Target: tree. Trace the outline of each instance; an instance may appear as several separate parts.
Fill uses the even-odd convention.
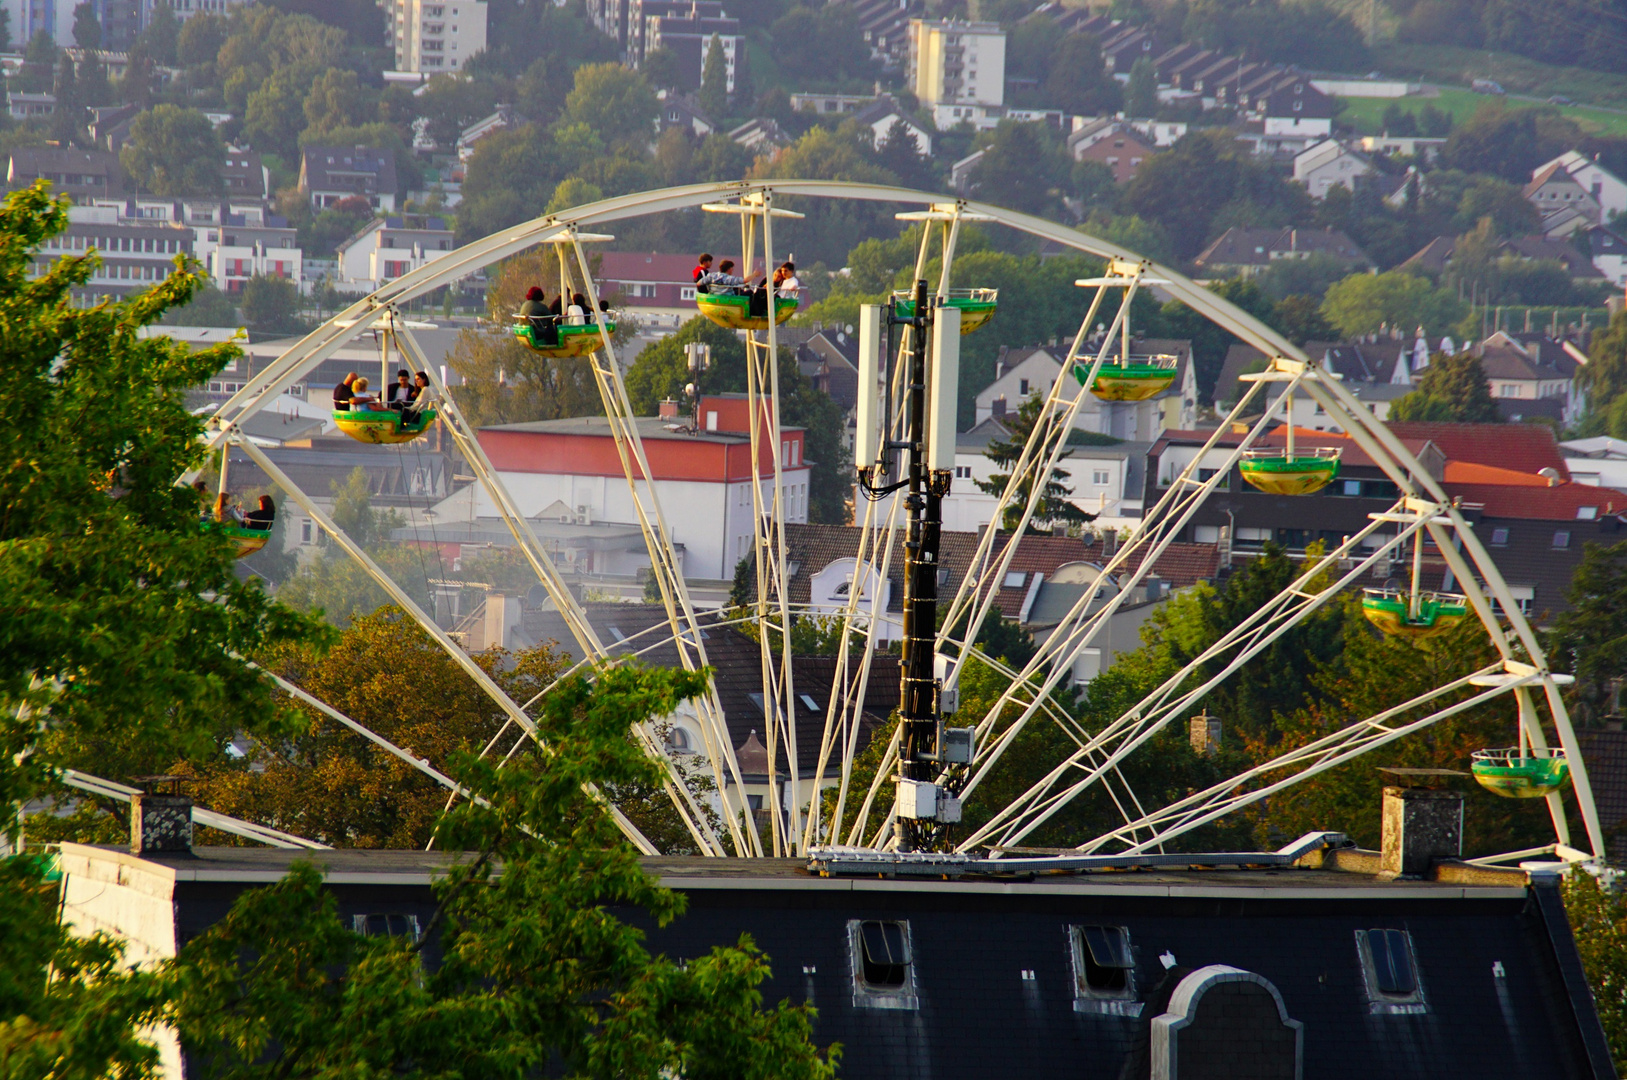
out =
[[[1390,413],[1390,419],[1403,422],[1425,421],[1475,423],[1495,423],[1501,419],[1479,359],[1466,349],[1454,355],[1435,353],[1414,390],[1394,401]]]
[[[878,164],[895,175],[903,186],[919,189],[932,189],[933,183],[930,158],[922,153],[920,144],[908,124],[902,118],[895,120],[878,148],[876,156]]]
[[[432,838],[446,800],[446,788],[309,705],[299,705],[307,723],[303,731],[274,745],[255,745],[242,761],[220,761],[200,770],[192,791],[199,804],[325,843],[345,847],[422,849]],[[352,719],[445,772],[456,771],[459,754],[478,754],[509,718],[431,637],[396,607],[386,607],[353,620],[330,651],[301,647],[280,650],[264,659],[268,667]],[[529,700],[562,673],[564,664],[545,647],[514,655],[492,648],[476,655],[477,662],[517,700]],[[402,692],[402,672],[413,672],[411,692]]]
[[[157,79],[154,63],[145,46],[139,40],[128,53],[125,72],[118,85],[118,93],[121,101],[145,108],[151,103],[156,91]]]
[[[9,8],[0,8],[0,52],[10,52],[13,45],[11,26],[11,14]]]
[[[305,126],[305,114],[303,108],[309,82],[297,69],[285,69],[275,72],[245,98],[243,135],[258,151],[272,153],[291,160],[298,150],[298,139]]]
[[[52,87],[55,69],[59,56],[59,51],[51,37],[42,30],[36,33],[26,46],[18,89],[24,92],[37,93],[48,92]]]
[[[196,290],[188,303],[167,309],[160,318],[160,324],[177,326],[224,327],[239,325],[239,314],[229,298],[205,278],[204,283]]]
[[[179,41],[182,26],[169,4],[160,2],[153,5],[139,37],[156,64],[167,66],[177,64]]]
[[[1153,118],[1158,107],[1157,88],[1157,74],[1150,60],[1144,56],[1137,59],[1132,66],[1126,86],[1124,107],[1127,116],[1134,118]]]
[[[1470,119],[1455,127],[1438,157],[1441,165],[1468,173],[1486,173],[1519,184],[1527,183],[1534,168],[1569,149],[1581,138],[1580,128],[1551,108],[1508,109],[1499,102],[1486,102]]]
[[[147,741],[153,755],[173,754],[225,726],[248,731],[278,731],[280,718],[258,677],[236,659],[270,642],[306,636],[310,625],[269,604],[257,588],[236,580],[229,544],[199,530],[197,496],[173,483],[177,476],[202,464],[201,423],[187,411],[184,391],[216,374],[239,350],[225,346],[194,352],[166,338],[137,339],[136,327],[154,322],[165,307],[185,302],[200,282],[190,266],[131,300],[84,310],[70,306],[70,290],[85,285],[97,256],[61,258],[38,280],[27,280],[36,247],[66,227],[66,210],[49,199],[43,183],[9,196],[0,207],[0,357],[10,389],[0,413],[12,435],[0,464],[0,545],[0,602],[10,614],[0,622],[0,710],[5,736],[0,798],[20,802],[62,753],[86,768],[97,763],[73,756],[82,740],[113,732],[122,743]],[[84,400],[117,395],[121,408],[86,419]],[[15,756],[30,745],[40,752],[19,765]],[[161,653],[175,670],[142,659]]]
[[[701,82],[697,98],[701,109],[717,123],[728,115],[729,101],[727,70],[727,63],[720,36],[714,35],[710,40],[705,54]]]
[[[677,55],[670,49],[663,46],[648,51],[645,55],[641,68],[649,85],[658,89],[676,89],[681,79]],[[706,54],[708,64],[711,58],[711,46]],[[715,37],[711,40],[716,43]]]
[[[1005,439],[991,439],[983,454],[1006,472],[991,474],[988,481],[974,480],[979,489],[987,494],[999,496],[1005,492],[1013,470],[1037,426],[1047,431],[1047,440],[1059,419],[1052,408],[1048,407],[1045,393],[1037,392],[1024,400],[1013,417],[1005,422],[1010,436]],[[1076,524],[1091,521],[1095,517],[1068,500],[1073,489],[1065,483],[1071,475],[1059,467],[1051,470],[1045,479],[1031,519],[1031,526],[1060,523]],[[1004,509],[1000,527],[1009,532],[1018,529],[1043,461],[1035,458],[1030,460],[1025,473],[1019,478],[1015,494]],[[1058,459],[1064,460],[1073,455],[1068,449]]]
[[[1627,1058],[1627,900],[1620,891],[1591,873],[1573,872],[1565,876],[1563,888],[1566,912],[1611,1054],[1619,1070]]]
[[[1596,721],[1614,710],[1612,682],[1627,674],[1627,641],[1620,632],[1627,609],[1627,542],[1608,546],[1588,542],[1567,596],[1571,608],[1555,617],[1547,648],[1556,669],[1576,676],[1574,692],[1582,719]]]
[[[604,199],[604,193],[599,187],[579,177],[570,177],[560,182],[544,211],[549,214],[557,213]]]
[[[330,68],[317,79],[304,99],[302,106],[307,128],[300,134],[300,142],[321,142],[328,133],[342,127],[357,127],[370,123],[376,116],[376,102],[372,94],[361,87],[356,72]]]
[[[993,133],[984,156],[972,170],[970,181],[971,188],[978,198],[1023,212],[1044,216],[1054,216],[1058,213],[1063,185],[1071,170],[1071,163],[1048,124],[1002,120]]]
[[[94,50],[101,47],[103,35],[102,28],[95,13],[95,5],[87,0],[74,6],[72,34],[75,42],[81,49]]]
[[[120,162],[126,172],[141,188],[159,197],[218,194],[222,183],[220,169],[225,149],[207,117],[199,111],[161,103],[132,120],[129,138],[120,154]]]
[[[1125,185],[1120,209],[1162,225],[1174,240],[1177,256],[1193,258],[1227,225],[1284,225],[1307,221],[1312,215],[1312,203],[1304,188],[1288,183],[1251,155],[1225,132],[1207,130],[1191,132],[1169,149],[1145,160],[1134,178]]]
[[[1070,113],[1089,115],[1110,114],[1119,111],[1123,98],[1122,90],[1105,67],[1097,40],[1088,33],[1072,33],[1063,37],[1057,49],[1053,65],[1043,85],[1043,91],[1048,102]]]
[[[53,134],[61,145],[68,146],[82,128],[85,112],[77,83],[74,61],[64,51],[58,64],[53,89],[58,102],[52,117]]]
[[[1285,297],[1276,304],[1273,324],[1296,344],[1302,346],[1311,340],[1328,341],[1335,337],[1334,330],[1321,315],[1316,297],[1300,294]]]
[[[1392,271],[1380,274],[1353,274],[1331,286],[1324,297],[1320,311],[1330,324],[1347,338],[1377,332],[1384,325],[1408,328],[1422,326],[1431,334],[1441,334],[1462,320],[1467,313],[1467,306],[1451,292],[1432,287],[1426,279],[1404,271]]]
[[[281,334],[298,332],[301,326],[299,317],[300,303],[299,290],[289,278],[274,275],[256,274],[243,283],[240,301],[243,315],[250,329],[266,333]]]
[[[1603,411],[1627,390],[1627,313],[1617,312],[1612,318],[1605,332],[1593,336],[1589,350],[1590,362],[1577,370],[1576,379],[1586,392],[1590,416]]]
[[[704,691],[704,676],[674,671],[613,668],[565,681],[539,700],[537,724],[547,752],[529,743],[500,771],[488,764],[465,766],[464,778],[488,803],[463,802],[443,818],[437,844],[470,854],[433,886],[438,906],[425,935],[439,944],[441,963],[426,971],[419,941],[359,935],[343,925],[316,869],[302,863],[279,885],[243,894],[226,918],[185,945],[163,984],[174,1002],[168,1014],[187,1044],[205,1049],[214,1071],[222,1077],[420,1074],[527,1075],[557,1068],[577,1076],[682,1076],[806,1080],[833,1076],[835,1053],[820,1054],[810,1043],[812,1008],[785,1003],[763,1010],[759,985],[770,972],[749,940],[685,961],[650,955],[639,931],[616,918],[617,908],[636,908],[658,926],[682,915],[684,900],[647,875],[602,808],[582,793],[588,783],[606,790],[659,783],[659,773],[628,736],[629,729]]]
[[[585,124],[608,144],[624,144],[644,148],[654,137],[658,108],[654,93],[642,75],[616,63],[587,64],[576,71],[574,87],[566,97],[564,122]]]
[[[1466,231],[1485,219],[1490,218],[1497,235],[1501,237],[1523,237],[1541,231],[1541,217],[1532,202],[1525,199],[1521,186],[1491,177],[1483,177],[1476,179],[1464,193],[1459,203],[1457,218],[1461,229]]]

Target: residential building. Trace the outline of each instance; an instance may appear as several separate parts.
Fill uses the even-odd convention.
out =
[[[150,17],[152,8],[158,3],[166,3],[178,20],[183,22],[196,14],[222,14],[234,7],[253,1],[251,0],[141,0],[145,6],[143,22]]]
[[[264,200],[272,194],[269,170],[262,162],[260,154],[227,143],[225,159],[222,166],[222,185],[227,198],[241,200]]]
[[[282,216],[266,213],[261,205],[224,209],[219,226],[196,226],[198,254],[217,288],[228,293],[239,292],[249,278],[259,275],[285,278],[306,292],[302,250],[298,247],[297,232]]]
[[[635,419],[672,542],[680,551],[682,573],[691,578],[729,580],[737,563],[752,550],[754,504],[751,441],[745,394],[702,396],[693,423],[684,424],[675,417],[642,417]],[[479,431],[480,443],[521,511],[526,517],[572,515],[579,520],[637,525],[638,520],[613,434],[602,416],[485,427]],[[810,465],[804,454],[804,434],[801,428],[782,427],[780,446],[760,445],[763,499],[772,499],[773,454],[780,456],[784,521],[806,522]],[[605,568],[609,573],[631,574],[649,561],[646,552],[640,562]],[[495,509],[481,493],[476,514],[495,517]]]
[[[950,170],[950,187],[956,193],[963,196],[971,195],[973,180],[977,168],[987,154],[987,150],[979,150],[953,163]]]
[[[1168,50],[1154,33],[1142,27],[1122,25],[1100,36],[1100,47],[1105,67],[1110,74],[1126,76],[1137,61],[1144,58],[1150,62]]]
[[[876,620],[876,639],[888,643],[901,639],[905,535],[901,529],[895,535],[892,555],[883,575],[884,555],[875,551],[865,563],[858,560],[860,529],[847,526],[800,524],[785,527],[789,576],[787,591],[790,602],[818,613],[837,614],[846,610],[853,590],[858,589],[857,615]],[[1098,537],[1088,532],[1082,536],[1027,534],[1020,538],[1012,562],[994,595],[993,609],[1010,621],[1026,627],[1045,581],[1087,564],[1099,568],[1117,547],[1115,533]],[[1144,592],[1144,600],[1160,600],[1170,595],[1166,585],[1178,590],[1215,577],[1217,549],[1213,544],[1176,543],[1154,563],[1151,572],[1162,580],[1158,589]],[[955,595],[973,569],[982,532],[944,529],[940,534],[938,584],[939,596]],[[1088,682],[1099,666],[1110,664],[1116,651],[1129,651],[1141,645],[1135,631],[1153,609],[1147,606],[1117,638],[1118,648],[1082,651],[1088,665],[1075,670],[1089,673],[1075,683]],[[1139,557],[1123,569],[1126,573],[1140,566]],[[970,482],[962,477],[952,483],[955,488]]]
[[[1558,165],[1601,207],[1601,221],[1608,220],[1609,215],[1627,213],[1627,182],[1600,164],[1597,160],[1578,151],[1572,150],[1533,170],[1533,180],[1547,172],[1551,166]]]
[[[1066,139],[1069,152],[1075,161],[1093,161],[1103,165],[1112,171],[1116,183],[1123,184],[1134,178],[1141,164],[1157,152],[1156,140],[1129,123],[1110,120],[1100,120],[1075,129]]]
[[[1627,285],[1627,240],[1614,230],[1603,226],[1586,229],[1587,244],[1592,257],[1592,265],[1606,280],[1617,286]]]
[[[724,9],[722,0],[623,0],[626,4],[627,35],[624,45],[626,61],[633,66],[640,66],[646,53],[659,46],[650,38],[655,19],[669,17],[698,24],[712,32],[732,36],[738,34],[738,20],[732,19]],[[701,67],[695,66],[693,73],[694,83],[685,85],[686,90],[698,88]]]
[[[812,381],[815,387],[829,396],[849,414],[856,408],[858,397],[858,342],[856,336],[841,327],[826,327],[816,331],[795,347],[800,372]]]
[[[1386,133],[1375,136],[1360,136],[1354,142],[1365,153],[1420,159],[1425,163],[1434,162],[1447,140],[1441,137],[1397,136]]]
[[[908,82],[917,99],[926,105],[1002,105],[1004,100],[1005,66],[1005,34],[996,23],[917,19],[911,19]],[[950,126],[939,122],[940,129]]]
[[[868,44],[872,58],[880,62],[884,70],[891,74],[899,72],[906,64],[910,41],[909,22],[911,15],[918,12],[919,5],[908,0],[830,0],[852,10],[864,41]]]
[[[696,255],[604,251],[595,253],[600,262],[596,285],[601,295],[617,297],[616,305],[633,313],[648,327],[674,330],[696,314],[693,271]]]
[[[789,94],[791,108],[798,111],[806,111],[824,115],[837,115],[857,112],[876,99],[876,94],[854,94],[807,92]]]
[[[1627,491],[1627,441],[1606,436],[1563,441],[1559,445],[1565,457],[1571,479],[1577,483]]]
[[[930,157],[932,152],[932,138],[930,133],[913,119],[890,95],[881,95],[852,115],[854,120],[870,129],[874,146],[879,149],[890,136],[895,125],[902,123],[906,135],[915,142],[917,153],[923,157]]]
[[[697,138],[705,138],[716,130],[716,122],[703,111],[694,96],[662,90],[658,92],[659,106],[658,126],[663,131],[674,127],[684,129]]]
[[[1567,235],[1575,229],[1601,223],[1601,206],[1588,189],[1567,171],[1561,161],[1555,161],[1536,172],[1523,191],[1525,198],[1533,204],[1544,219],[1543,233],[1550,236]]]
[[[1261,93],[1254,98],[1255,113],[1264,121],[1264,133],[1268,136],[1303,135],[1327,137],[1331,132],[1334,103],[1332,98],[1316,89],[1307,77],[1293,73],[1279,81],[1267,92]]]
[[[1520,259],[1531,261],[1557,262],[1577,284],[1596,284],[1604,280],[1604,276],[1588,255],[1579,250],[1573,240],[1542,236],[1527,236],[1510,239],[1501,245],[1501,250],[1507,254]],[[1591,232],[1602,227],[1594,226],[1585,231]]]
[[[57,99],[52,93],[35,93],[19,91],[8,91],[6,95],[7,107],[7,114],[12,120],[25,121],[43,120],[55,114]]]
[[[388,212],[396,208],[397,179],[393,150],[368,147],[309,146],[302,151],[299,188],[318,211],[352,197],[364,197],[372,208]]]
[[[808,1037],[818,1046],[843,1045],[844,1074],[862,1080],[897,1077],[900,1063],[930,1056],[934,1076],[1057,1075],[1090,1061],[1105,1075],[1133,1074],[1138,1033],[1152,1060],[1182,1063],[1154,1075],[1236,1075],[1241,1060],[1258,1076],[1430,1078],[1527,1072],[1568,1079],[1609,1075],[1609,1049],[1566,914],[1558,875],[1534,863],[1529,871],[1467,864],[1456,847],[1414,833],[1423,821],[1388,805],[1382,816],[1407,825],[1390,831],[1388,853],[1352,848],[1342,833],[1314,833],[1277,852],[1100,859],[1099,869],[1029,868],[1011,851],[997,861],[950,861],[931,879],[852,852],[848,862],[666,857],[643,859],[642,870],[684,898],[685,915],[662,926],[633,906],[607,907],[604,914],[641,928],[651,954],[695,958],[738,943],[744,927],[774,965],[757,990],[766,1001],[815,1001]],[[402,935],[430,973],[441,968],[445,945],[438,884],[470,857],[464,852],[201,846],[147,853],[67,842],[57,851],[64,925],[106,932],[135,964],[165,959],[217,923],[240,897],[284,877],[297,862],[312,863],[339,923],[363,933]],[[812,666],[793,667],[795,687],[814,686],[813,705],[824,707],[836,680]],[[1408,879],[1381,871],[1431,844],[1441,855]],[[181,1076],[182,1052],[172,1036],[160,1039],[167,1078]],[[767,752],[745,753],[749,735],[735,755],[767,774]],[[901,946],[892,965],[872,962],[888,940]],[[811,708],[796,730],[823,732]],[[1417,1025],[1432,1030],[1428,1040],[1405,1037]],[[1377,821],[1381,808],[1354,809]]]
[[[102,262],[88,282],[72,291],[75,302],[90,305],[107,296],[122,298],[147,289],[173,274],[176,255],[193,255],[193,230],[175,223],[126,217],[115,206],[74,206],[69,208],[69,225],[63,233],[44,242],[33,263],[33,277],[63,256],[81,256],[94,248]]]
[[[1151,441],[1163,428],[1182,428],[1196,422],[1197,393],[1190,340],[1133,338],[1132,355],[1168,355],[1176,357],[1176,378],[1170,387],[1155,397],[1141,402],[1107,402],[1086,393],[1075,415],[1074,428],[1127,441]],[[1060,373],[1065,352],[1054,347],[1001,348],[996,364],[994,380],[974,396],[976,423],[1016,412],[1029,396],[1050,391]]]
[[[1060,110],[1036,109],[1023,109],[1001,105],[966,103],[959,104],[939,103],[932,107],[934,126],[941,131],[964,124],[978,131],[992,130],[1005,120],[1021,123],[1046,123],[1059,132],[1063,130],[1065,116]]]
[[[1372,260],[1344,233],[1333,229],[1263,228],[1234,227],[1227,230],[1193,261],[1207,275],[1237,274],[1246,277],[1255,276],[1278,260],[1307,259],[1314,255],[1325,256],[1349,263],[1353,267],[1370,265]]]
[[[1140,517],[1144,492],[1143,469],[1151,442],[1122,442],[1111,445],[1080,445],[1071,447],[1060,469],[1069,475],[1064,483],[1072,490],[1068,500],[1095,517],[1095,531],[1131,525]],[[1000,418],[989,417],[958,436],[952,490],[942,499],[942,526],[947,531],[978,532],[994,521],[997,510],[997,497],[984,491],[978,483],[989,483],[1001,468],[985,454],[991,441],[1010,441],[1010,432]]]
[[[1539,334],[1518,334],[1498,330],[1478,346],[1481,363],[1493,397],[1499,399],[1521,399],[1522,403],[1548,399],[1557,402],[1564,425],[1575,424],[1585,409],[1585,395],[1574,379],[1586,356],[1573,343],[1550,340]]]
[[[790,145],[793,140],[789,136],[777,122],[770,118],[754,118],[728,132],[729,138],[738,144],[761,155],[771,155],[780,148]]]
[[[456,144],[457,155],[460,161],[467,162],[473,153],[475,144],[481,139],[491,134],[527,123],[527,119],[509,105],[498,105],[496,111],[466,127],[461,131]]]
[[[449,253],[454,248],[454,234],[439,217],[418,218],[388,217],[370,221],[337,248],[339,276],[334,286],[344,292],[372,292],[387,282],[411,272]]]
[[[94,199],[119,197],[123,192],[125,179],[116,155],[103,151],[88,151],[47,147],[32,147],[11,151],[7,165],[6,186],[12,190],[27,186],[39,179],[49,180],[58,193],[67,195],[76,203],[86,203]]]
[[[1373,167],[1366,157],[1352,150],[1339,140],[1328,139],[1309,148],[1297,155],[1293,162],[1293,179],[1304,185],[1313,198],[1323,199],[1332,187],[1342,187],[1353,193],[1359,181],[1373,173]]]
[[[393,43],[396,71],[426,76],[461,71],[472,58],[486,48],[488,12],[485,0],[384,0],[389,36]]]
[[[1409,344],[1404,338],[1368,341],[1340,342],[1306,342],[1302,350],[1325,370],[1340,377],[1342,385],[1381,420],[1387,419],[1392,402],[1415,389],[1412,373],[1428,365],[1429,344],[1421,338]],[[1249,387],[1241,376],[1265,370],[1268,365],[1265,355],[1250,345],[1235,342],[1228,350],[1213,391],[1213,399],[1218,405],[1229,409]],[[1295,395],[1290,421],[1296,428],[1337,432],[1343,430],[1310,395]],[[1281,396],[1281,384],[1266,384],[1251,413],[1255,414],[1276,406]]]
[[[697,91],[701,85],[706,57],[714,40],[721,45],[725,66],[725,82],[728,93],[734,92],[737,59],[743,57],[745,46],[738,19],[728,16],[720,4],[709,0],[689,0],[680,4],[667,0],[633,0],[633,13],[641,18],[641,34],[629,48],[638,47],[635,63],[642,63],[643,56],[656,49],[664,49],[673,54],[677,62],[680,90]]]

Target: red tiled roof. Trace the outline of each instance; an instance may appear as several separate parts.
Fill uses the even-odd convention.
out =
[[[1444,486],[1448,495],[1460,498],[1465,502],[1484,505],[1484,517],[1560,521],[1593,520],[1611,515],[1627,513],[1627,494],[1594,486],[1567,482],[1553,487],[1537,487],[1498,483],[1453,483],[1449,481]],[[1594,508],[1592,517],[1578,516],[1584,508]]]
[[[591,253],[601,260],[598,276],[607,281],[641,281],[670,282],[690,285],[696,256],[692,254],[675,254],[603,251]]]
[[[1470,462],[1518,472],[1535,474],[1545,467],[1555,468],[1562,479],[1569,480],[1569,472],[1552,430],[1544,425],[1519,423],[1486,424],[1421,422],[1394,422],[1388,424],[1392,432],[1402,439],[1434,442],[1448,460]]]
[[[1444,472],[1444,482],[1451,484],[1475,484],[1526,487],[1549,487],[1548,478],[1542,476],[1471,462],[1447,461]]]

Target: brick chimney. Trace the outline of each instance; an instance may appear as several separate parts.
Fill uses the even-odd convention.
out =
[[[1003,419],[1007,413],[1007,402],[1004,395],[1000,395],[995,398],[992,403],[992,417],[996,419]]]
[[[1427,876],[1437,860],[1461,858],[1463,825],[1463,795],[1455,791],[1387,786],[1383,789],[1381,875],[1387,877],[1417,878]]]
[[[659,404],[658,415],[660,419],[667,420],[677,419],[679,415],[679,406],[677,400],[670,399],[663,399]]]
[[[134,777],[137,782],[155,786],[167,783],[173,788],[169,794],[142,793],[131,796],[130,850],[133,855],[190,853],[193,838],[192,799],[178,792],[179,784],[183,778],[170,776]]]
[[[1194,751],[1200,755],[1210,757],[1217,755],[1220,749],[1222,734],[1222,722],[1220,718],[1210,717],[1205,710],[1201,715],[1190,717],[1189,726],[1190,743]]]

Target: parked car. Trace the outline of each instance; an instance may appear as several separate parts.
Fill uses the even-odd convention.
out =
[[[1570,106],[1576,104],[1573,100],[1563,95],[1556,94],[1546,98],[1549,104],[1560,106]]]

